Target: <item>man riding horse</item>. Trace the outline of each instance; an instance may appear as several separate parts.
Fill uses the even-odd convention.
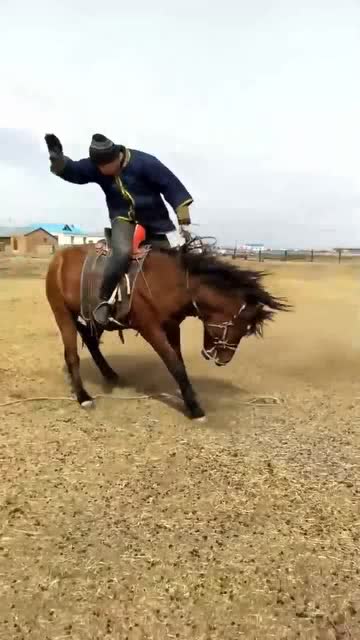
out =
[[[101,187],[105,195],[112,228],[112,254],[107,263],[100,292],[100,302],[94,310],[94,319],[105,328],[111,315],[111,296],[122,276],[127,272],[131,258],[135,226],[137,222],[144,227],[149,241],[167,240],[169,247],[180,246],[184,241],[178,233],[170,217],[162,196],[175,211],[183,236],[188,237],[186,228],[190,223],[189,205],[193,202],[193,198],[178,178],[154,156],[116,144],[102,134],[93,134],[89,150],[89,157],[75,161],[64,155],[61,141],[53,134],[46,134],[45,139],[48,148],[52,172],[66,181],[76,184],[96,183]]]

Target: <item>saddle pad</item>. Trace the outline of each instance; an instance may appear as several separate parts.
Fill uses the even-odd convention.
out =
[[[98,255],[91,252],[87,256],[84,262],[81,277],[81,316],[87,322],[94,322],[93,317],[93,311],[100,301],[99,293],[104,273],[106,263],[109,258],[107,255]],[[142,268],[143,264],[148,252],[144,252],[138,257],[133,257],[127,276],[123,277],[119,283],[116,295],[116,320],[123,321],[129,313],[131,308],[132,299],[137,277]]]

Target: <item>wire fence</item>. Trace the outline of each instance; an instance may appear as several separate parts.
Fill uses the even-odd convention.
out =
[[[226,251],[226,255],[230,256],[234,259],[239,259],[262,262],[268,261],[299,262],[331,262],[340,264],[346,261],[360,260],[360,251],[357,253],[342,249],[338,249],[333,251],[307,250],[293,250],[289,249],[279,250],[266,250],[260,249],[257,251],[243,251],[236,249],[232,251]]]

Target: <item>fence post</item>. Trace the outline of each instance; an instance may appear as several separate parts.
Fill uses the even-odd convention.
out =
[[[342,253],[342,249],[339,249],[338,252],[338,261],[339,265],[341,263]]]
[[[288,253],[288,252],[286,249],[284,252],[284,261],[287,261]]]
[[[311,256],[310,261],[313,262],[314,260],[314,250],[311,250]]]
[[[262,250],[260,249],[258,254],[258,258],[259,262],[262,262]]]

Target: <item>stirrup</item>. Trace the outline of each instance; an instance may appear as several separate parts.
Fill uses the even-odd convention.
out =
[[[93,312],[93,316],[95,320],[98,324],[102,326],[106,326],[109,322],[110,317],[111,317],[112,306],[108,301],[102,300],[104,301],[100,301],[98,305],[94,308]],[[107,317],[103,319],[100,319],[97,315],[99,311],[101,315],[101,311],[104,307],[105,308]]]
[[[108,306],[111,311],[112,306],[111,302],[108,300],[101,300],[96,306],[94,310],[95,311],[100,308],[104,306]]]

